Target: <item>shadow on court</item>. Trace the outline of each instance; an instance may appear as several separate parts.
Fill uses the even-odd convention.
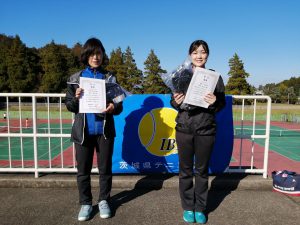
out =
[[[156,191],[162,189],[164,181],[168,180],[174,176],[173,174],[167,174],[163,176],[159,174],[154,174],[152,175],[148,175],[138,180],[133,189],[129,190],[125,190],[113,196],[112,196],[111,200],[112,208],[112,215],[114,216],[118,208],[124,204],[135,199],[136,198],[149,193],[149,192]]]
[[[208,214],[216,210],[219,206],[224,200],[225,198],[238,188],[239,185],[242,180],[247,177],[247,174],[231,174],[230,176],[227,174],[222,174],[214,177],[211,181],[210,188],[208,194],[208,203],[206,212]]]
[[[137,198],[147,194],[150,192],[155,191],[161,190],[163,187],[163,182],[175,176],[174,174],[163,174],[165,175],[157,174],[149,174],[142,178],[137,181],[134,187],[130,190],[124,190],[116,194],[111,197],[110,202],[111,207],[112,217],[114,217],[119,207]],[[97,204],[93,205],[93,209],[92,214],[90,220],[91,220],[99,213],[99,209]]]

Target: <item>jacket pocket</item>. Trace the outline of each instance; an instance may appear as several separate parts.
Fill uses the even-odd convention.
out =
[[[184,112],[180,113],[179,112],[175,120],[176,122],[176,130],[183,132],[188,133],[191,131],[191,116],[190,118],[188,114],[185,110]]]
[[[79,113],[75,115],[75,119],[72,127],[72,131],[71,140],[77,143],[81,144],[83,140],[83,134],[84,130],[83,121],[83,116]]]

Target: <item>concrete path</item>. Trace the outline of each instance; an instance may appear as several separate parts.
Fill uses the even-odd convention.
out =
[[[92,224],[141,225],[173,225],[187,224],[182,219],[182,211],[178,191],[178,176],[114,176],[112,199],[113,218],[108,219],[100,219],[96,205],[96,199],[98,194],[97,175],[93,176],[92,181],[93,186],[94,204],[93,218],[86,222],[77,222],[77,214],[79,209],[75,175],[46,175],[36,179],[30,174],[17,175],[11,174],[0,174],[0,225],[47,225]],[[300,217],[300,197],[292,197],[272,192],[272,181],[255,175],[248,176],[242,175],[228,175],[222,176],[210,177],[210,184],[208,214],[208,224],[219,225],[299,225]]]

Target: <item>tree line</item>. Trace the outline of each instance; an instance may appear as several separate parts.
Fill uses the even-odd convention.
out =
[[[300,95],[300,77],[292,77],[288,80],[285,80],[276,84],[274,83],[269,83],[265,85],[261,85],[257,88],[248,84],[246,80],[250,75],[245,71],[243,62],[242,61],[237,54],[233,54],[235,55],[229,60],[229,64],[230,70],[228,73],[229,79],[225,88],[227,94],[237,95],[260,94],[267,95],[271,97],[273,103],[283,103],[294,104],[299,103],[298,98]]]
[[[70,75],[85,68],[80,61],[81,51],[83,47],[80,43],[76,43],[71,49],[65,45],[57,44],[53,41],[40,48],[29,48],[23,43],[18,35],[12,37],[0,34],[0,92],[6,93],[10,92],[17,93],[65,93],[67,80]],[[128,46],[123,53],[120,47],[113,50],[110,54],[108,62],[104,63],[104,70],[115,75],[119,84],[132,93],[170,93],[170,91],[163,82],[159,74],[168,72],[161,68],[160,61],[152,49],[144,63],[144,72],[137,67],[131,48]]]
[[[83,46],[78,42],[71,48],[62,44],[58,44],[53,41],[40,48],[29,48],[23,43],[18,35],[14,37],[0,34],[0,92],[27,93],[65,93],[67,80],[70,75],[84,68],[80,61],[80,55]],[[128,46],[124,51],[119,47],[112,50],[108,56],[109,60],[104,66],[105,70],[115,75],[119,84],[132,93],[143,94],[162,94],[171,92],[161,79],[160,74],[168,72],[161,67],[159,59],[152,48],[144,63],[143,71],[137,67],[132,49]],[[255,87],[250,85],[246,79],[251,75],[244,69],[244,64],[236,53],[229,60],[229,70],[228,74],[229,78],[225,88],[226,94],[239,95],[249,95],[253,94],[257,91]],[[270,95],[275,102],[285,102],[294,103],[300,90],[300,78],[293,77],[278,84],[268,84],[257,89],[263,91],[265,95]]]

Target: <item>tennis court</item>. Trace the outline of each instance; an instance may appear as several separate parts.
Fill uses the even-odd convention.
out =
[[[271,125],[270,130],[270,150],[271,150],[292,160],[300,162],[300,124],[298,129],[295,125],[280,123],[275,125]],[[3,138],[2,136],[0,144],[1,153],[0,156],[0,160],[9,160],[9,145],[11,146],[10,151],[11,160],[23,160],[33,160],[34,153],[33,150],[33,138],[29,137],[17,137]],[[38,160],[46,160],[53,159],[73,145],[68,138],[64,138],[46,137],[48,138],[38,137]],[[54,120],[49,123],[46,121],[41,120],[38,124],[37,133],[54,134],[71,134],[71,124],[68,120],[61,124]],[[234,130],[235,135],[243,134],[244,135],[249,135],[249,140],[251,141],[250,135],[254,134],[259,135],[265,134],[265,126],[258,123],[253,131],[253,126],[248,124],[243,126],[235,125]],[[10,133],[33,133],[33,128],[24,126],[25,127],[10,126],[9,129]],[[4,122],[0,122],[0,133],[8,132],[8,128]],[[261,146],[264,146],[264,139],[254,139],[255,143]],[[232,161],[237,161],[233,156]],[[16,124],[12,125],[19,125],[18,120]],[[61,144],[62,142],[63,149],[61,149]]]
[[[14,165],[20,165],[23,160],[25,165],[31,166],[33,164],[34,156],[34,144],[33,137],[0,137],[0,147],[1,151],[0,154],[0,158],[1,166],[8,165],[9,159],[11,159]],[[61,154],[72,147],[72,143],[70,142],[70,138],[64,137],[37,137],[37,155],[39,162],[39,164],[43,165],[48,164],[55,161],[59,163],[60,160],[54,160],[60,158]],[[71,134],[71,125],[70,121],[64,121],[66,122],[61,124],[54,120],[51,121],[39,120],[37,131],[38,134]],[[6,123],[2,122],[0,124],[0,133],[33,134],[33,128],[30,126],[26,126],[26,121],[22,121],[21,127],[15,125],[20,125],[20,121],[10,121],[10,126],[8,127]],[[51,165],[55,166],[55,163]]]
[[[271,122],[270,130],[268,174],[270,175],[272,171],[277,170],[282,170],[286,169],[295,171],[300,173],[300,124],[295,123],[281,122]],[[255,123],[255,129],[253,129],[253,124],[247,121],[242,127],[241,124],[236,124],[234,127],[234,131],[236,135],[244,135],[248,138],[242,140],[236,139],[234,143],[234,148],[233,152],[232,159],[230,166],[238,166],[240,161],[243,166],[251,166],[251,157],[253,157],[253,163],[254,167],[260,168],[263,164],[264,152],[264,148],[263,148],[265,140],[263,139],[256,139],[252,140],[251,136],[252,134],[259,135],[263,135],[266,131],[265,123],[261,122]],[[243,154],[240,153],[240,149],[241,145],[243,150]]]
[[[71,113],[63,111],[60,105],[55,104],[50,107],[49,100],[46,108],[42,105],[38,105],[36,113],[30,112],[28,107],[23,110],[23,106],[18,108],[20,110],[9,112],[7,119],[0,119],[0,133],[23,134],[33,134],[33,115],[36,115],[37,131],[38,134],[45,134],[44,137],[37,137],[37,162],[39,167],[58,167],[58,168],[70,166],[75,167],[74,151],[68,136],[71,133],[72,115]],[[269,174],[275,168],[294,170],[300,172],[300,123],[275,122],[271,122],[271,129],[269,150],[268,171]],[[243,121],[243,126],[235,121],[235,134],[243,133],[249,136],[249,138],[243,139],[235,139],[233,152],[230,166],[239,165],[245,166],[254,165],[254,167],[259,169],[264,168],[264,153],[265,139],[256,139],[252,140],[250,134],[265,134],[266,122],[265,117],[261,116],[256,118],[261,121],[255,123],[255,131],[251,122],[253,116],[247,119],[245,115],[244,119],[248,120],[248,122]],[[31,167],[34,163],[34,146],[35,142],[33,137],[15,137],[12,135],[6,138],[4,134],[0,139],[0,167],[9,168]],[[64,137],[54,137],[54,134],[60,135]],[[47,137],[48,134],[53,134],[53,137]],[[251,163],[254,158],[254,164]],[[249,111],[247,115],[252,113]],[[27,122],[24,118],[28,118]],[[242,143],[242,151],[240,147]]]
[[[293,160],[300,162],[300,129],[292,129],[292,130],[277,126],[271,125],[270,128],[270,150],[272,150]],[[265,127],[261,125],[257,125],[254,130],[252,126],[235,127],[235,134],[252,135],[252,134],[261,135],[265,134]],[[264,140],[260,139],[254,139],[254,142],[258,144],[263,146],[264,144]]]

